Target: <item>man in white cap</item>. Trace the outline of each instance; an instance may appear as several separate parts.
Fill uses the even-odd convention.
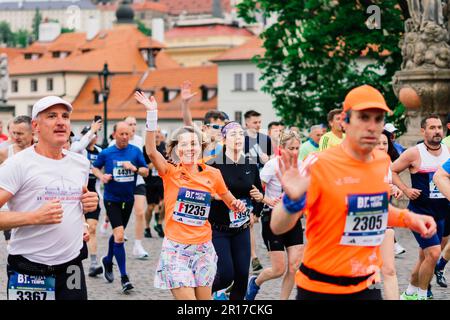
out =
[[[7,292],[9,300],[80,300],[87,299],[86,283],[82,264],[83,250],[84,213],[93,211],[99,202],[96,193],[87,191],[90,162],[85,157],[62,149],[70,135],[70,114],[72,110],[71,104],[56,96],[47,96],[34,104],[32,111],[32,125],[34,133],[38,136],[38,143],[7,159],[0,167],[0,207],[8,201],[10,211],[0,214],[0,229],[13,229],[10,243],[8,247],[8,285]]]
[[[386,125],[385,123],[384,130],[385,130],[390,133],[392,142],[399,155],[403,153],[406,149],[406,148],[402,146],[402,145],[395,141],[396,137],[396,136],[395,132],[399,130],[391,123],[387,123]]]

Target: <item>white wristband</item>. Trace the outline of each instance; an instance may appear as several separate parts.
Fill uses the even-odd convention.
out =
[[[157,110],[152,110],[154,111],[147,111],[146,126],[146,131],[157,131],[157,118],[158,120]]]

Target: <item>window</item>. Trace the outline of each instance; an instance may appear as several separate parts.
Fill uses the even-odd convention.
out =
[[[29,84],[31,84],[30,88],[31,92],[37,92],[38,90],[38,83],[37,79],[31,79],[31,83]]]
[[[254,73],[247,73],[246,76],[246,89],[247,91],[251,91],[255,90],[254,81]]]
[[[52,57],[55,58],[59,58],[60,56],[60,52],[59,51],[56,51],[52,52]]]
[[[141,12],[140,15],[140,19],[144,20],[146,17],[145,16],[145,12]]]
[[[241,124],[242,124],[242,111],[235,111],[235,121]]]
[[[163,89],[162,87],[164,99],[164,102],[169,102],[176,98],[180,91],[180,89],[170,88],[168,88],[164,87]]]
[[[33,105],[28,105],[28,116],[30,116],[31,118],[32,114]]]
[[[215,97],[217,94],[217,87],[210,87],[203,85],[200,87],[202,94],[202,101],[208,101]]]
[[[103,94],[100,92],[96,90],[93,90],[94,100],[94,104],[98,104],[102,102],[103,102]]]
[[[18,80],[12,80],[11,83],[11,92],[16,93],[18,92]]]
[[[27,60],[31,60],[32,56],[32,54],[30,53],[26,53],[24,56],[25,59]]]
[[[53,78],[47,78],[47,91],[53,91]]]
[[[234,90],[237,91],[242,91],[242,74],[234,74]]]

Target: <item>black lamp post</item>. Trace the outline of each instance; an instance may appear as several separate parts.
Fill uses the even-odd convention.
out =
[[[105,63],[102,71],[98,73],[99,80],[101,93],[103,98],[104,110],[103,122],[104,124],[104,133],[103,148],[107,148],[109,143],[108,142],[108,137],[107,130],[108,126],[107,109],[107,101],[109,96],[111,83],[111,79],[113,75],[114,74],[110,72],[108,68],[108,64],[106,63]]]

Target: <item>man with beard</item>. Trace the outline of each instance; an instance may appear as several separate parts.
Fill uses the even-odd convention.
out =
[[[345,137],[342,126],[342,109],[333,109],[328,113],[327,118],[328,123],[330,128],[330,131],[326,133],[320,138],[319,145],[319,151],[323,151],[327,149],[341,144]]]
[[[438,115],[431,114],[424,117],[421,123],[421,132],[425,140],[405,151],[392,165],[392,171],[393,183],[399,187],[410,200],[408,207],[413,212],[434,217],[437,225],[437,232],[433,237],[426,239],[414,232],[413,233],[420,247],[419,260],[413,270],[411,276],[410,283],[406,291],[402,294],[401,299],[406,300],[422,300],[433,297],[429,286],[437,262],[441,253],[441,242],[445,225],[445,218],[449,213],[449,203],[433,182],[434,173],[446,162],[450,155],[449,148],[442,143],[443,133],[443,125]],[[399,174],[408,167],[411,175],[411,187],[409,187],[400,179]]]

